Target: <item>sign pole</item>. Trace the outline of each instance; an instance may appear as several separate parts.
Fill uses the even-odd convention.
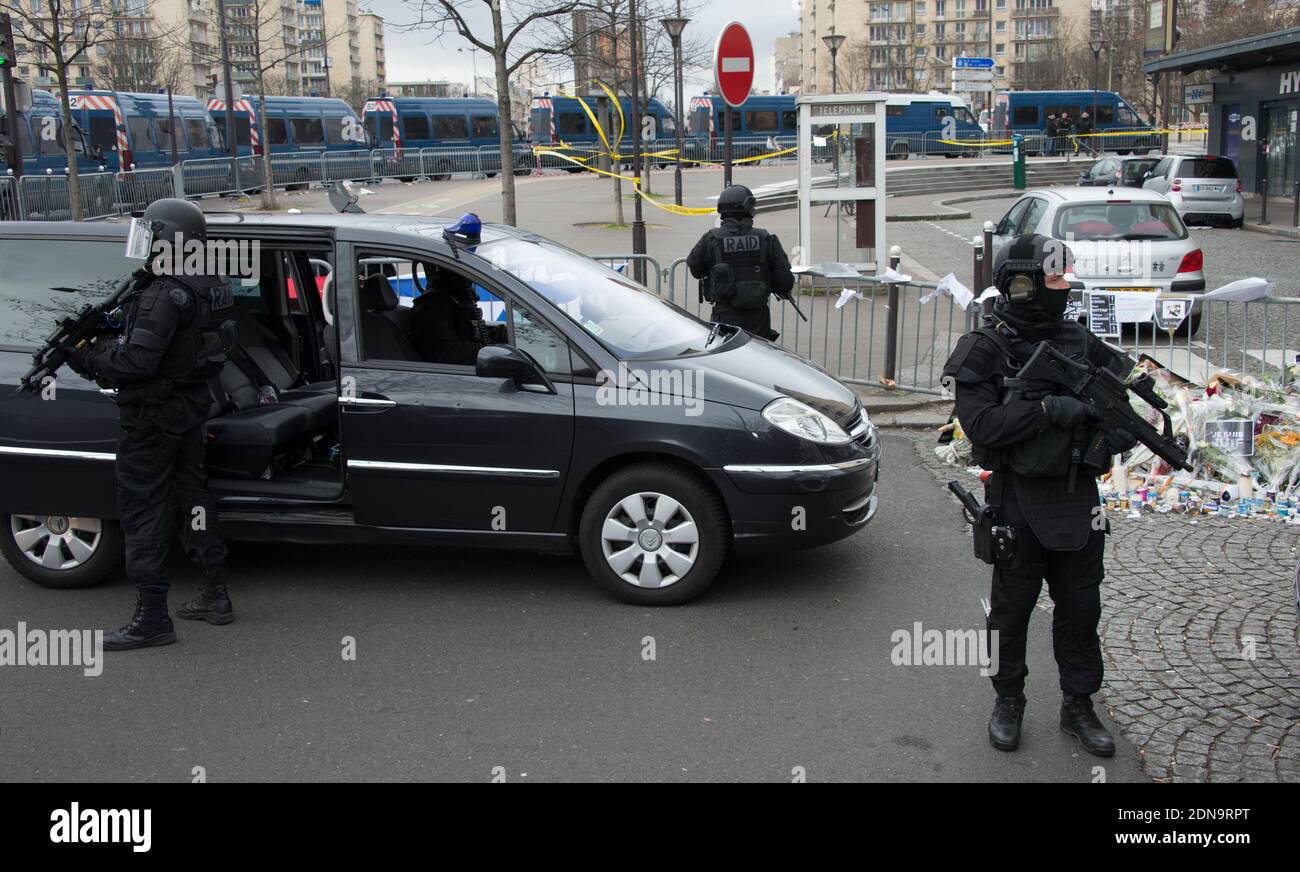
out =
[[[719,34],[714,53],[714,69],[716,86],[725,106],[724,121],[724,186],[731,186],[733,175],[733,111],[740,108],[746,101],[752,89],[755,64],[755,59],[752,41],[745,27],[738,22],[733,21],[725,26]]]
[[[725,134],[724,143],[724,187],[732,186],[733,137],[732,108],[727,105],[724,114],[725,118],[724,125]]]

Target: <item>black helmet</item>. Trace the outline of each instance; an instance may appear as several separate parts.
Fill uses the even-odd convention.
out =
[[[737,214],[753,218],[756,212],[756,200],[750,189],[742,185],[733,185],[723,190],[718,199],[717,210],[723,217]]]
[[[1002,296],[1012,304],[1044,303],[1046,274],[1064,275],[1074,259],[1064,242],[1038,234],[1029,234],[1013,238],[999,249],[993,261],[993,282]],[[1044,308],[1056,308],[1050,305]]]
[[[166,198],[154,202],[147,207],[143,214],[143,219],[149,223],[155,240],[175,241],[178,236],[182,242],[192,239],[206,241],[206,222],[202,211],[194,202],[176,198]]]

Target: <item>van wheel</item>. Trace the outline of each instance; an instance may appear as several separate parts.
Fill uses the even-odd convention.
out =
[[[442,160],[436,164],[432,178],[436,181],[441,181],[450,180],[452,173],[452,166],[450,162],[446,160]]]
[[[599,486],[586,503],[579,526],[580,549],[587,568],[601,585],[622,601],[639,605],[664,606],[682,604],[702,594],[712,583],[722,565],[728,545],[728,520],[720,499],[693,475],[667,463],[644,463],[621,470]]]
[[[906,160],[909,153],[909,147],[906,142],[901,140],[895,142],[890,151],[889,156],[895,159]]]
[[[0,517],[0,550],[11,567],[28,579],[44,587],[55,589],[73,589],[94,586],[119,570],[124,560],[122,534],[117,523],[94,518],[53,515],[15,515]]]

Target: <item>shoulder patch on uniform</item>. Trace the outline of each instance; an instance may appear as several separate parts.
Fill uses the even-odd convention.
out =
[[[168,299],[175,307],[182,308],[188,306],[192,300],[189,292],[183,288],[176,285],[172,285],[167,289]]]

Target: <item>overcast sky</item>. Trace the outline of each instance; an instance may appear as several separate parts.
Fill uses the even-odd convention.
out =
[[[457,37],[449,35],[439,43],[431,32],[409,32],[398,30],[394,25],[418,20],[418,13],[402,0],[362,0],[361,7],[383,16],[389,25],[385,40],[389,81],[447,80],[469,82],[472,77],[470,53],[456,51],[463,44]],[[775,38],[798,28],[798,14],[796,0],[708,0],[699,16],[688,25],[687,34],[707,34],[711,43],[721,28],[731,20],[738,20],[747,26],[753,40],[756,56],[755,87],[761,90],[771,89],[770,64]],[[713,86],[711,73],[689,74],[685,89],[687,99]],[[483,77],[492,75],[488,61],[480,51],[477,61],[478,74]],[[753,14],[759,6],[763,10],[761,14]]]

